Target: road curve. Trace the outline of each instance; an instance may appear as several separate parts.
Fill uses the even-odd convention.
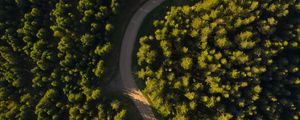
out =
[[[133,101],[140,113],[143,118],[143,119],[148,120],[156,120],[156,119],[151,108],[149,103],[145,97],[142,93],[138,88],[136,84],[132,75],[132,71],[131,67],[132,61],[132,54],[134,46],[135,41],[137,37],[138,31],[143,21],[149,12],[150,12],[155,8],[161,4],[161,3],[166,0],[149,0],[144,4],[143,4],[133,16],[130,21],[124,34],[121,48],[120,63],[119,62],[120,68],[121,80],[123,84],[126,94],[128,94]]]

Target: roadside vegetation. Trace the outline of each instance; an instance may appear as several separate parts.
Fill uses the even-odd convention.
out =
[[[141,31],[151,30],[140,34],[145,35],[139,38],[139,47],[137,51],[137,77],[145,83],[144,92],[149,99],[153,107],[163,119],[175,119],[179,120],[190,119],[212,119],[223,120],[236,119],[240,120],[247,119],[255,119],[262,120],[266,119],[279,120],[283,119],[294,120],[299,119],[300,113],[299,107],[300,93],[300,73],[299,69],[300,61],[300,50],[299,46],[300,42],[300,0],[289,0],[285,1],[275,0],[262,1],[258,0],[248,0],[244,1],[232,0],[202,0],[192,5],[184,5],[171,7],[166,13],[164,17],[153,21],[154,29],[146,29]]]
[[[153,25],[153,21],[160,19],[163,19],[167,11],[173,6],[191,5],[196,2],[193,0],[187,1],[189,0],[165,0],[164,2],[148,14],[144,20],[141,26],[137,35],[137,39],[134,45],[134,48],[132,56],[132,70],[136,73],[139,68],[139,66],[137,63],[137,58],[136,54],[140,46],[139,42],[139,38],[146,35],[151,35],[155,29],[155,28]],[[134,74],[135,79],[137,84],[140,89],[144,89],[145,86],[143,81],[139,80],[139,79],[137,76],[137,74]]]

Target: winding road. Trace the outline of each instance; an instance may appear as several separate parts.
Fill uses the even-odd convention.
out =
[[[132,75],[132,71],[131,67],[132,61],[132,54],[136,38],[137,38],[138,31],[143,21],[149,12],[150,12],[155,8],[161,4],[161,3],[166,0],[149,0],[144,4],[143,4],[133,16],[130,21],[124,34],[121,48],[120,63],[119,62],[120,68],[121,79],[125,91],[130,97],[133,101],[140,113],[143,118],[143,119],[148,120],[156,120],[156,119],[151,108],[149,103],[145,97],[142,93],[138,88],[136,84]]]

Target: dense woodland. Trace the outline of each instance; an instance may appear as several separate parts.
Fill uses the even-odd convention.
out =
[[[118,119],[124,119],[126,111],[122,106],[119,101],[110,99],[103,95],[101,86],[103,82],[103,76],[105,73],[105,63],[104,59],[110,51],[112,45],[110,41],[109,36],[113,28],[110,22],[111,16],[116,13],[118,4],[116,0],[0,0],[0,101],[0,119],[18,119],[22,120],[33,119],[45,120],[80,119],[91,120]]]
[[[200,1],[192,6],[187,6],[171,7],[164,18],[153,22],[155,29],[152,34],[141,37],[139,41],[140,47],[137,53],[137,62],[139,66],[137,76],[145,82],[144,93],[148,96],[154,108],[163,119],[186,120],[184,119],[196,120],[201,119],[232,120],[298,120],[300,115],[300,25],[300,0],[198,0]]]

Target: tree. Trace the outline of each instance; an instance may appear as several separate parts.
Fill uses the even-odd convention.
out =
[[[188,70],[192,67],[193,63],[192,58],[187,57],[183,57],[185,58],[182,58],[181,63],[181,67],[182,65],[183,69]]]
[[[96,54],[100,56],[102,56],[108,53],[109,53],[112,48],[111,43],[107,43],[102,46],[98,45],[100,46],[97,46],[94,52]]]
[[[102,77],[102,76],[104,72],[104,61],[102,60],[98,62],[96,68],[94,70],[94,74],[98,77]]]
[[[116,100],[112,102],[111,101],[111,105],[112,109],[117,110],[118,110],[120,106],[120,102]]]
[[[118,113],[118,114],[114,116],[114,120],[124,120],[126,115],[126,110],[122,110],[122,111]]]
[[[95,100],[100,98],[101,93],[100,89],[95,89],[97,90],[93,90],[92,95],[91,97]]]
[[[82,35],[80,40],[84,46],[89,46],[93,44],[95,40],[93,36],[90,34],[86,34],[88,33],[84,34],[83,37]]]
[[[113,27],[112,24],[106,24],[105,29],[105,30],[109,32],[112,31]]]

